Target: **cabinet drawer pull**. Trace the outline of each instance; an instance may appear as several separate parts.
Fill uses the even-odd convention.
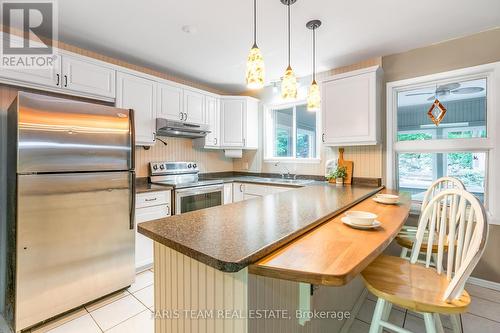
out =
[[[145,199],[146,202],[156,201],[158,199],[156,198],[153,198],[149,199]]]
[[[59,86],[60,82],[60,74],[56,74],[56,80],[57,78],[56,85],[57,86]]]

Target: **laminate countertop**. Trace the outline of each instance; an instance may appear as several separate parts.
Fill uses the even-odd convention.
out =
[[[151,239],[194,259],[224,272],[236,272],[258,261],[292,240],[354,205],[380,191],[382,187],[377,188],[365,186],[338,186],[323,182],[315,182],[304,187],[269,195],[263,197],[186,213],[139,224],[138,231]]]

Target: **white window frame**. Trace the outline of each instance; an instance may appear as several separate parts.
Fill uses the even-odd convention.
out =
[[[307,104],[307,100],[298,100],[290,103],[272,104],[264,105],[264,127],[263,144],[264,162],[284,162],[317,164],[321,162],[321,146],[322,148],[321,139],[321,115],[320,111],[316,111],[316,135],[315,140],[316,154],[316,158],[296,158],[296,106]],[[292,157],[273,157],[273,147],[275,143],[275,139],[273,129],[274,120],[272,111],[278,109],[285,109],[288,108],[293,108],[293,119],[292,138],[293,142],[292,149]]]
[[[500,192],[500,177],[495,167],[500,167],[500,137],[499,133],[500,129],[500,62],[488,64],[429,75],[387,83],[386,90],[387,112],[386,125],[387,131],[386,182],[387,188],[397,188],[396,155],[403,152],[441,153],[446,152],[487,152],[487,164],[485,190],[485,204],[489,222],[493,224],[500,224],[500,208],[497,202]],[[452,83],[457,81],[470,80],[480,78],[487,78],[487,138],[421,140],[411,141],[396,141],[397,127],[397,97],[399,92],[409,90],[421,88],[431,85]]]

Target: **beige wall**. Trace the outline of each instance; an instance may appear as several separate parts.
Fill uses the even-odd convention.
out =
[[[382,62],[385,75],[385,81],[388,82],[435,73],[500,61],[500,28],[489,31],[421,48],[398,54],[383,57]],[[500,283],[500,225],[491,225],[489,238],[486,250],[481,261],[472,276]]]
[[[157,141],[155,145],[146,151],[143,147],[136,147],[136,171],[137,177],[144,177],[148,176],[148,163],[151,161],[196,161],[200,167],[200,172],[212,172],[233,171],[233,160],[229,158],[225,158],[222,150],[210,150],[194,149],[192,146],[192,140],[183,138],[161,138],[167,143],[166,147],[162,142]]]

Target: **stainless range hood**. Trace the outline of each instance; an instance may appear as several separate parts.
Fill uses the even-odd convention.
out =
[[[193,138],[200,138],[204,137],[209,133],[210,133],[208,125],[202,124],[203,125],[198,124],[182,122],[174,121],[162,118],[156,118],[156,136],[172,137]]]

